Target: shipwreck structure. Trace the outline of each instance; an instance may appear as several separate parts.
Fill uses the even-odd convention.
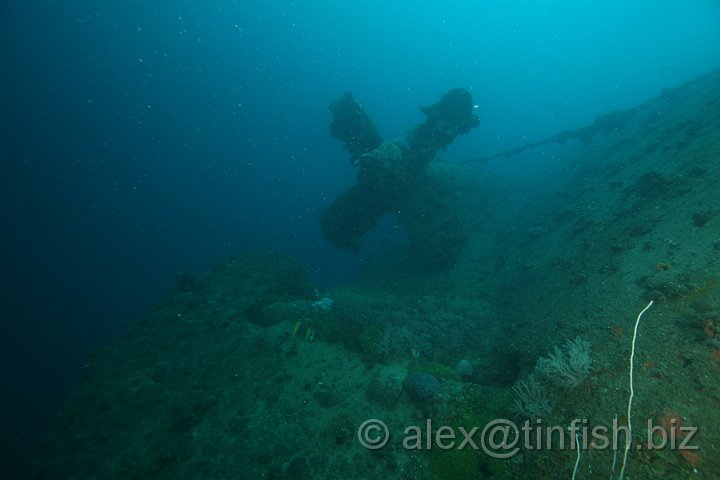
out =
[[[343,141],[353,163],[359,167],[356,184],[338,197],[322,214],[321,222],[325,237],[339,247],[353,251],[361,249],[361,237],[376,225],[381,216],[388,212],[395,213],[411,239],[410,253],[419,264],[430,267],[440,267],[452,264],[465,240],[460,221],[442,198],[442,192],[427,173],[427,167],[437,152],[451,144],[458,135],[464,134],[479,125],[479,118],[474,114],[471,94],[466,89],[451,89],[434,105],[420,108],[427,120],[409,130],[406,140],[383,141],[370,118],[350,93],[346,93],[329,106],[333,117],[330,127],[332,136]]]

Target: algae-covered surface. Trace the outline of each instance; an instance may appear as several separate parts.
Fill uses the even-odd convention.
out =
[[[466,240],[457,260],[448,268],[424,269],[400,252],[384,251],[355,283],[319,292],[307,281],[302,266],[292,258],[272,253],[249,253],[226,259],[204,275],[179,274],[176,290],[149,314],[131,325],[122,339],[89,357],[84,378],[70,396],[34,460],[37,479],[244,478],[283,479],[333,478],[356,479],[571,478],[620,478],[623,462],[625,478],[717,478],[720,462],[720,75],[717,71],[632,110],[605,119],[589,139],[570,136],[566,143],[549,147],[563,169],[547,190],[534,186],[525,206],[497,207],[510,189],[493,183],[492,164],[431,162],[427,180],[462,227]],[[537,361],[578,336],[591,345],[591,368],[577,386],[561,386],[545,379],[541,385],[551,405],[543,418],[524,418],[517,408],[517,382],[536,370]],[[568,445],[548,444],[511,432],[506,441],[522,440],[508,456],[489,433],[503,419],[537,428],[559,426],[567,443],[574,437],[566,428],[579,426],[580,454]],[[595,428],[625,427],[631,421],[633,443],[624,460],[625,436],[612,449],[590,433]],[[630,355],[634,338],[633,402],[628,419]],[[635,327],[639,312],[652,300],[652,304]],[[663,446],[663,431],[674,435]],[[543,153],[526,150],[521,158]]]

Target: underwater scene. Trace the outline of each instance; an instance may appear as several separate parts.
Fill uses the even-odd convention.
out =
[[[43,2],[10,0],[0,10],[4,80],[0,137],[3,150],[2,417],[2,478],[48,480],[71,479],[463,480],[468,479],[719,479],[720,466],[720,5],[713,1],[562,2],[556,1],[347,2],[317,1]]]

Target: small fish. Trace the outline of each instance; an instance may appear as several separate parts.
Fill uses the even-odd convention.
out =
[[[302,325],[302,320],[298,320],[294,326],[292,333],[293,338],[295,335],[296,337],[297,332],[298,332]]]

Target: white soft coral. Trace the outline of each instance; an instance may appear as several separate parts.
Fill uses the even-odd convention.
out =
[[[553,351],[546,357],[540,357],[537,362],[536,367],[536,372],[541,376],[554,385],[562,387],[576,387],[583,383],[589,374],[591,367],[591,346],[589,342],[578,336],[573,340],[567,340],[563,349],[555,346]]]

